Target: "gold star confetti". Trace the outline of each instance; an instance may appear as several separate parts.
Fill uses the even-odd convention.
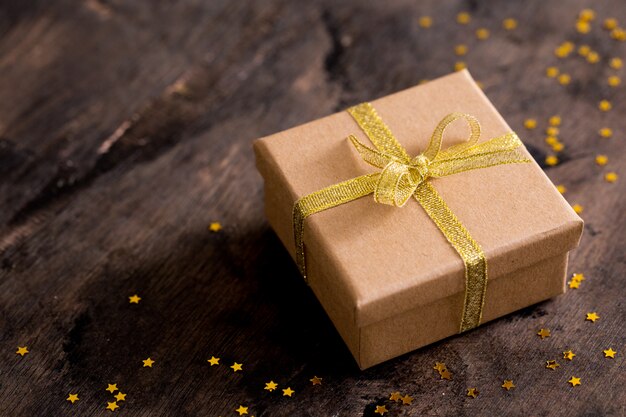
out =
[[[541,328],[537,334],[542,339],[544,339],[551,336],[550,331],[549,329]]]
[[[563,143],[558,142],[551,145],[552,150],[555,152],[561,152],[564,148],[564,147]]]
[[[621,78],[618,76],[612,75],[607,78],[607,82],[609,86],[614,87],[616,87],[620,85],[621,83]]]
[[[598,155],[595,157],[595,161],[597,165],[602,166],[606,165],[608,162],[608,157],[605,155]]]
[[[445,369],[444,370],[440,372],[441,379],[451,380],[452,379],[452,375],[449,370]]]
[[[107,405],[106,409],[112,411],[110,412],[114,412],[119,406],[118,407],[117,402],[107,402]]]
[[[535,119],[529,118],[524,121],[524,127],[527,129],[535,129],[537,125],[537,121]]]
[[[465,394],[469,397],[476,398],[479,394],[479,392],[477,388],[468,388],[467,390],[467,394]]]
[[[513,18],[507,18],[503,20],[503,28],[506,30],[513,30],[517,28],[518,24],[517,20]]]
[[[117,384],[108,384],[108,386],[106,390],[110,392],[111,393],[113,393],[118,390]]]
[[[223,229],[222,228],[221,224],[218,222],[212,222],[209,226],[209,230],[212,232],[218,232]]]
[[[570,380],[568,382],[574,387],[581,384],[581,379],[576,377],[572,376]]]
[[[584,57],[586,57],[591,51],[591,50],[590,46],[586,45],[581,45],[578,49],[578,54]]]
[[[571,362],[576,355],[573,351],[569,350],[563,352],[563,358]]]
[[[431,27],[433,22],[431,17],[429,16],[423,16],[419,18],[418,22],[420,27],[425,28],[429,28]]]
[[[413,397],[412,397],[407,394],[408,395],[403,396],[401,399],[403,405],[411,405],[412,401],[413,401]]]
[[[390,395],[389,400],[397,402],[401,400],[402,396],[400,393],[401,392],[392,392]]]
[[[26,345],[22,347],[18,346],[16,353],[17,354],[23,357],[25,355],[29,353],[29,352]]]
[[[556,48],[554,52],[556,56],[560,58],[564,58],[568,56],[574,49],[575,45],[571,42],[568,41],[563,43]]]
[[[609,62],[609,66],[614,69],[621,69],[623,65],[623,63],[622,59],[615,57],[616,58],[612,58]]]
[[[211,358],[206,361],[211,364],[209,365],[212,366],[219,365],[219,362],[220,358],[217,358],[213,356]]]
[[[608,18],[604,20],[603,24],[603,28],[607,30],[612,30],[616,28],[617,28],[618,24],[617,20],[613,18]]]
[[[389,411],[387,409],[385,405],[381,406],[377,405],[375,411],[374,411],[376,414],[383,415]]]
[[[286,396],[291,397],[293,393],[295,393],[296,392],[289,387],[286,387],[288,388],[282,390],[283,392],[283,396]]]
[[[500,386],[503,388],[508,391],[511,389],[515,388],[515,385],[514,385],[512,380],[504,380],[502,385]]]
[[[595,19],[595,12],[591,9],[583,9],[579,14],[578,18],[580,21],[584,21],[589,22]]]
[[[461,61],[459,61],[455,63],[454,68],[455,71],[460,71],[466,68],[466,66],[465,62]]]
[[[142,359],[143,365],[143,367],[148,367],[152,368],[150,367],[156,362],[149,357],[147,359],[143,360]]]
[[[625,30],[621,28],[617,27],[610,32],[610,36],[615,40],[622,41],[626,41],[626,30]]]
[[[586,313],[586,320],[595,323],[595,321],[599,319],[600,317],[596,312]]]
[[[466,45],[464,44],[460,44],[455,46],[454,51],[457,56],[463,56],[467,54],[468,49]]]
[[[546,76],[550,78],[554,78],[558,76],[560,71],[559,70],[559,69],[553,66],[546,68]]]
[[[581,282],[585,280],[584,274],[582,273],[573,273],[572,278],[573,281],[576,281]]]
[[[545,139],[545,141],[548,145],[553,146],[556,144],[560,143],[559,142],[558,138],[553,136],[547,136]]]
[[[240,416],[247,414],[248,414],[248,407],[243,407],[245,406],[241,405],[236,409],[235,408],[235,412],[239,413]]]
[[[313,385],[322,385],[322,378],[316,376],[312,376],[314,377],[310,379],[310,381],[312,384]]]
[[[606,182],[612,183],[616,182],[618,178],[618,174],[615,172],[609,172],[605,174],[604,178]]]
[[[456,19],[457,23],[462,24],[464,25],[469,23],[471,19],[471,17],[469,13],[465,12],[460,12],[459,14],[458,12]]]
[[[475,35],[478,40],[486,40],[488,37],[489,39],[490,34],[489,30],[485,28],[480,28],[476,30]]]
[[[572,205],[572,207],[575,212],[575,213],[580,214],[584,211],[584,207],[582,205],[578,204],[576,204]]]
[[[555,137],[558,136],[559,132],[559,131],[558,127],[553,126],[549,126],[551,127],[546,128],[546,134],[551,137]]]
[[[587,62],[588,62],[592,64],[598,63],[600,61],[600,57],[598,53],[594,51],[590,51],[586,57]]]
[[[549,121],[550,126],[554,126],[556,127],[560,126],[562,121],[560,116],[558,115],[554,115],[550,117],[548,123]]]
[[[569,74],[565,73],[558,75],[558,82],[562,85],[568,85],[571,81],[571,77]]]
[[[618,353],[611,348],[610,348],[606,350],[603,350],[605,357],[606,358],[615,358],[615,354]]]
[[[554,166],[558,164],[559,161],[557,156],[554,155],[550,155],[545,158],[545,161],[546,165],[550,166]]]
[[[141,299],[137,294],[136,294],[129,297],[129,303],[133,304],[138,304]]]
[[[610,101],[606,100],[601,100],[598,106],[600,110],[606,112],[611,110],[612,109],[612,105]]]
[[[445,363],[436,362],[434,368],[432,368],[438,371],[441,371],[446,370],[446,366]]]
[[[565,186],[563,185],[557,185],[556,187],[557,191],[561,194],[565,194],[567,190]]]
[[[571,280],[569,283],[569,288],[572,289],[578,289],[580,285],[580,282]]]
[[[272,380],[265,384],[265,388],[264,389],[268,391],[273,392],[277,387],[279,385]]]
[[[579,33],[586,34],[591,30],[591,26],[588,22],[580,20],[576,22],[576,29]]]
[[[603,128],[601,128],[598,132],[600,136],[604,138],[608,138],[612,137],[613,134],[612,129],[605,127]]]
[[[242,364],[240,364],[236,362],[234,362],[234,364],[230,366],[233,370],[233,372],[242,371]]]
[[[72,403],[73,404],[77,401],[79,400],[78,394],[71,394],[71,392],[66,400]]]
[[[557,370],[555,369],[560,366],[556,361],[557,360],[549,360],[547,361],[546,362],[546,368],[553,370]]]
[[[113,397],[117,400],[115,401],[125,401],[126,397],[127,394],[123,393],[120,391]]]

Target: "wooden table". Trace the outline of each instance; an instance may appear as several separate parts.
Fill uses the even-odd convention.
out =
[[[440,1],[185,1],[60,0],[3,2],[0,11],[0,416],[109,415],[107,384],[115,384],[128,396],[115,413],[132,416],[235,416],[238,406],[250,407],[248,416],[373,416],[377,405],[386,405],[388,416],[449,415],[591,416],[626,415],[626,307],[624,246],[626,98],[624,86],[608,87],[607,76],[626,72],[609,68],[609,57],[626,58],[626,43],[612,40],[600,24],[610,16],[626,25],[626,8],[621,0],[549,2]],[[586,230],[579,249],[572,253],[570,269],[587,277],[579,289],[361,373],[324,312],[300,278],[294,265],[263,217],[262,180],[255,170],[251,142],[260,137],[448,73],[459,60],[465,61],[488,95],[542,164],[549,151],[543,133],[550,115],[562,116],[560,164],[545,169],[556,184],[565,184],[567,201],[583,205]],[[561,60],[552,51],[564,40],[590,45],[600,55],[600,63],[589,64],[575,52]],[[590,34],[579,34],[574,27],[579,10],[590,5],[597,12]],[[566,87],[544,74],[552,64],[573,77]],[[434,361],[444,361],[453,373],[452,381],[441,380],[433,369]],[[413,404],[404,406],[387,400],[392,390],[413,396]],[[477,27],[489,28],[492,36],[481,42],[473,35]],[[510,32],[501,27],[504,18],[515,17],[520,25]],[[470,48],[467,57],[456,57],[453,47],[462,42]],[[525,118],[536,117],[539,127],[528,132],[522,125]],[[610,99],[614,110],[601,113],[597,105],[602,98]],[[456,24],[457,12],[471,13],[469,25]],[[612,170],[623,176],[613,185],[602,177]],[[418,18],[432,15],[432,28],[420,28]],[[593,162],[597,153],[609,155],[606,167]],[[598,128],[611,127],[613,138],[599,138]],[[595,323],[585,321],[585,313],[595,311],[602,317]],[[508,392],[501,388],[504,379],[512,379],[517,387]],[[542,341],[535,333],[544,326],[553,334]],[[603,350],[611,347],[619,352],[613,360],[604,357]],[[263,390],[269,379],[280,384],[276,392]],[[465,396],[467,387],[479,388],[476,400]],[[544,367],[550,358],[561,364],[555,372]],[[561,356],[569,348],[577,354],[571,363]],[[206,229],[212,221],[223,224],[219,233]],[[582,380],[574,389],[567,382],[573,374]],[[212,355],[222,359],[215,367],[206,362]],[[235,361],[244,365],[240,373],[229,368]],[[288,386],[296,391],[291,398],[281,395]],[[23,357],[15,353],[19,345],[30,351]],[[311,385],[313,375],[324,378],[321,385]],[[142,297],[138,305],[128,301],[134,293]],[[73,404],[65,399],[74,392],[80,399]],[[148,357],[156,361],[151,368],[142,365]]]

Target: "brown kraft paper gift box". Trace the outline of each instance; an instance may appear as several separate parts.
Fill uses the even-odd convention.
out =
[[[354,356],[360,368],[364,369],[418,348],[458,333],[465,291],[464,262],[421,206],[413,198],[402,208],[376,203],[370,195],[313,215],[305,219],[304,236],[308,283]],[[564,292],[569,251],[577,247],[584,224],[534,161],[529,163],[493,166],[429,180],[484,252],[488,266],[488,280],[481,324]],[[378,170],[363,160],[347,138],[352,133],[363,143],[371,144],[348,112],[344,111],[255,141],[254,147],[258,169],[265,180],[265,208],[269,222],[291,255],[295,257],[292,215],[293,205],[299,198],[328,186]],[[434,129],[442,118],[453,111],[476,116],[482,127],[481,142],[509,132],[510,128],[475,83],[467,71],[460,72],[372,101],[372,105],[410,155],[415,157],[426,148]],[[442,147],[446,148],[467,139],[469,129],[460,121],[446,129]]]

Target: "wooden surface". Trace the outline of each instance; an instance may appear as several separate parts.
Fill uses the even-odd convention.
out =
[[[626,58],[626,44],[611,40],[598,21],[613,16],[626,25],[626,7],[621,0],[581,1],[347,1],[293,2],[273,0],[247,2],[190,0],[185,2],[62,0],[54,1],[3,1],[0,6],[0,416],[108,415],[106,384],[115,382],[128,396],[115,413],[130,416],[235,416],[238,405],[248,406],[250,416],[373,416],[376,405],[387,404],[388,416],[449,415],[591,416],[626,415],[626,307],[624,246],[626,98],[624,87],[608,88],[606,76],[626,72],[608,68],[608,57]],[[546,170],[554,181],[567,187],[566,199],[584,206],[586,231],[579,248],[571,255],[570,272],[583,272],[587,278],[579,289],[361,373],[334,329],[263,217],[261,177],[255,172],[251,140],[450,72],[457,60],[452,47],[463,41],[470,47],[465,60],[487,94],[541,162],[548,152],[543,133],[550,115],[561,114],[562,163]],[[602,56],[594,66],[575,55],[559,61],[552,52],[563,40],[589,44]],[[578,11],[592,5],[598,16],[589,35],[580,35],[573,29]],[[574,80],[566,88],[544,74],[552,64],[570,73]],[[297,391],[291,399],[262,389],[269,379]],[[385,400],[393,390],[415,397],[407,407]],[[433,362],[444,361],[453,373],[453,381],[439,380]],[[472,34],[480,26],[491,29],[491,38],[479,43]],[[463,27],[454,21],[459,11],[470,11],[473,22]],[[510,33],[502,29],[501,21],[515,16],[520,26]],[[614,110],[603,114],[596,106],[603,97],[612,100]],[[521,125],[526,117],[537,117],[539,128],[527,132]],[[434,17],[431,29],[420,28],[416,20],[424,14]],[[605,182],[602,175],[611,170],[623,175],[615,184]],[[610,164],[601,168],[594,163],[595,154],[608,154]],[[601,140],[596,131],[611,126],[615,137]],[[224,230],[212,234],[206,227],[213,221],[221,221]],[[481,393],[475,400],[465,396],[466,388],[476,386]],[[616,359],[605,359],[602,350],[611,347],[618,351]],[[499,386],[509,378],[518,386],[508,393]],[[577,353],[572,363],[561,359],[566,348]],[[544,368],[549,358],[562,364],[555,372]],[[553,335],[542,341],[535,334],[543,326]],[[221,358],[220,366],[210,367],[206,361],[212,354]],[[602,317],[594,324],[584,320],[590,310]],[[566,381],[575,374],[583,384],[572,389]],[[25,344],[31,352],[22,358],[14,352]],[[232,361],[243,363],[243,372],[232,373]],[[78,393],[80,400],[72,405],[66,399],[69,393]],[[152,368],[141,367],[147,356],[157,360]],[[309,383],[314,374],[324,379],[320,387]],[[130,305],[127,297],[136,293],[143,299]]]

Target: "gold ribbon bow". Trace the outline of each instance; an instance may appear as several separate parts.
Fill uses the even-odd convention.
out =
[[[480,246],[452,212],[428,179],[447,176],[470,170],[506,164],[531,162],[521,149],[522,143],[515,133],[511,132],[479,144],[480,126],[476,118],[468,114],[454,113],[447,115],[433,131],[427,150],[412,159],[396,139],[370,103],[362,103],[347,110],[376,148],[365,146],[353,134],[348,137],[364,160],[382,171],[357,177],[325,188],[302,197],[294,204],[293,215],[294,235],[296,247],[296,261],[305,281],[307,280],[303,237],[305,217],[373,193],[375,202],[401,207],[412,197],[422,206],[463,260],[465,268],[465,293],[460,332],[474,328],[480,324],[487,283],[487,265],[485,255]],[[467,141],[442,150],[441,146],[444,133],[447,126],[459,119],[465,120],[470,126],[470,136]]]

